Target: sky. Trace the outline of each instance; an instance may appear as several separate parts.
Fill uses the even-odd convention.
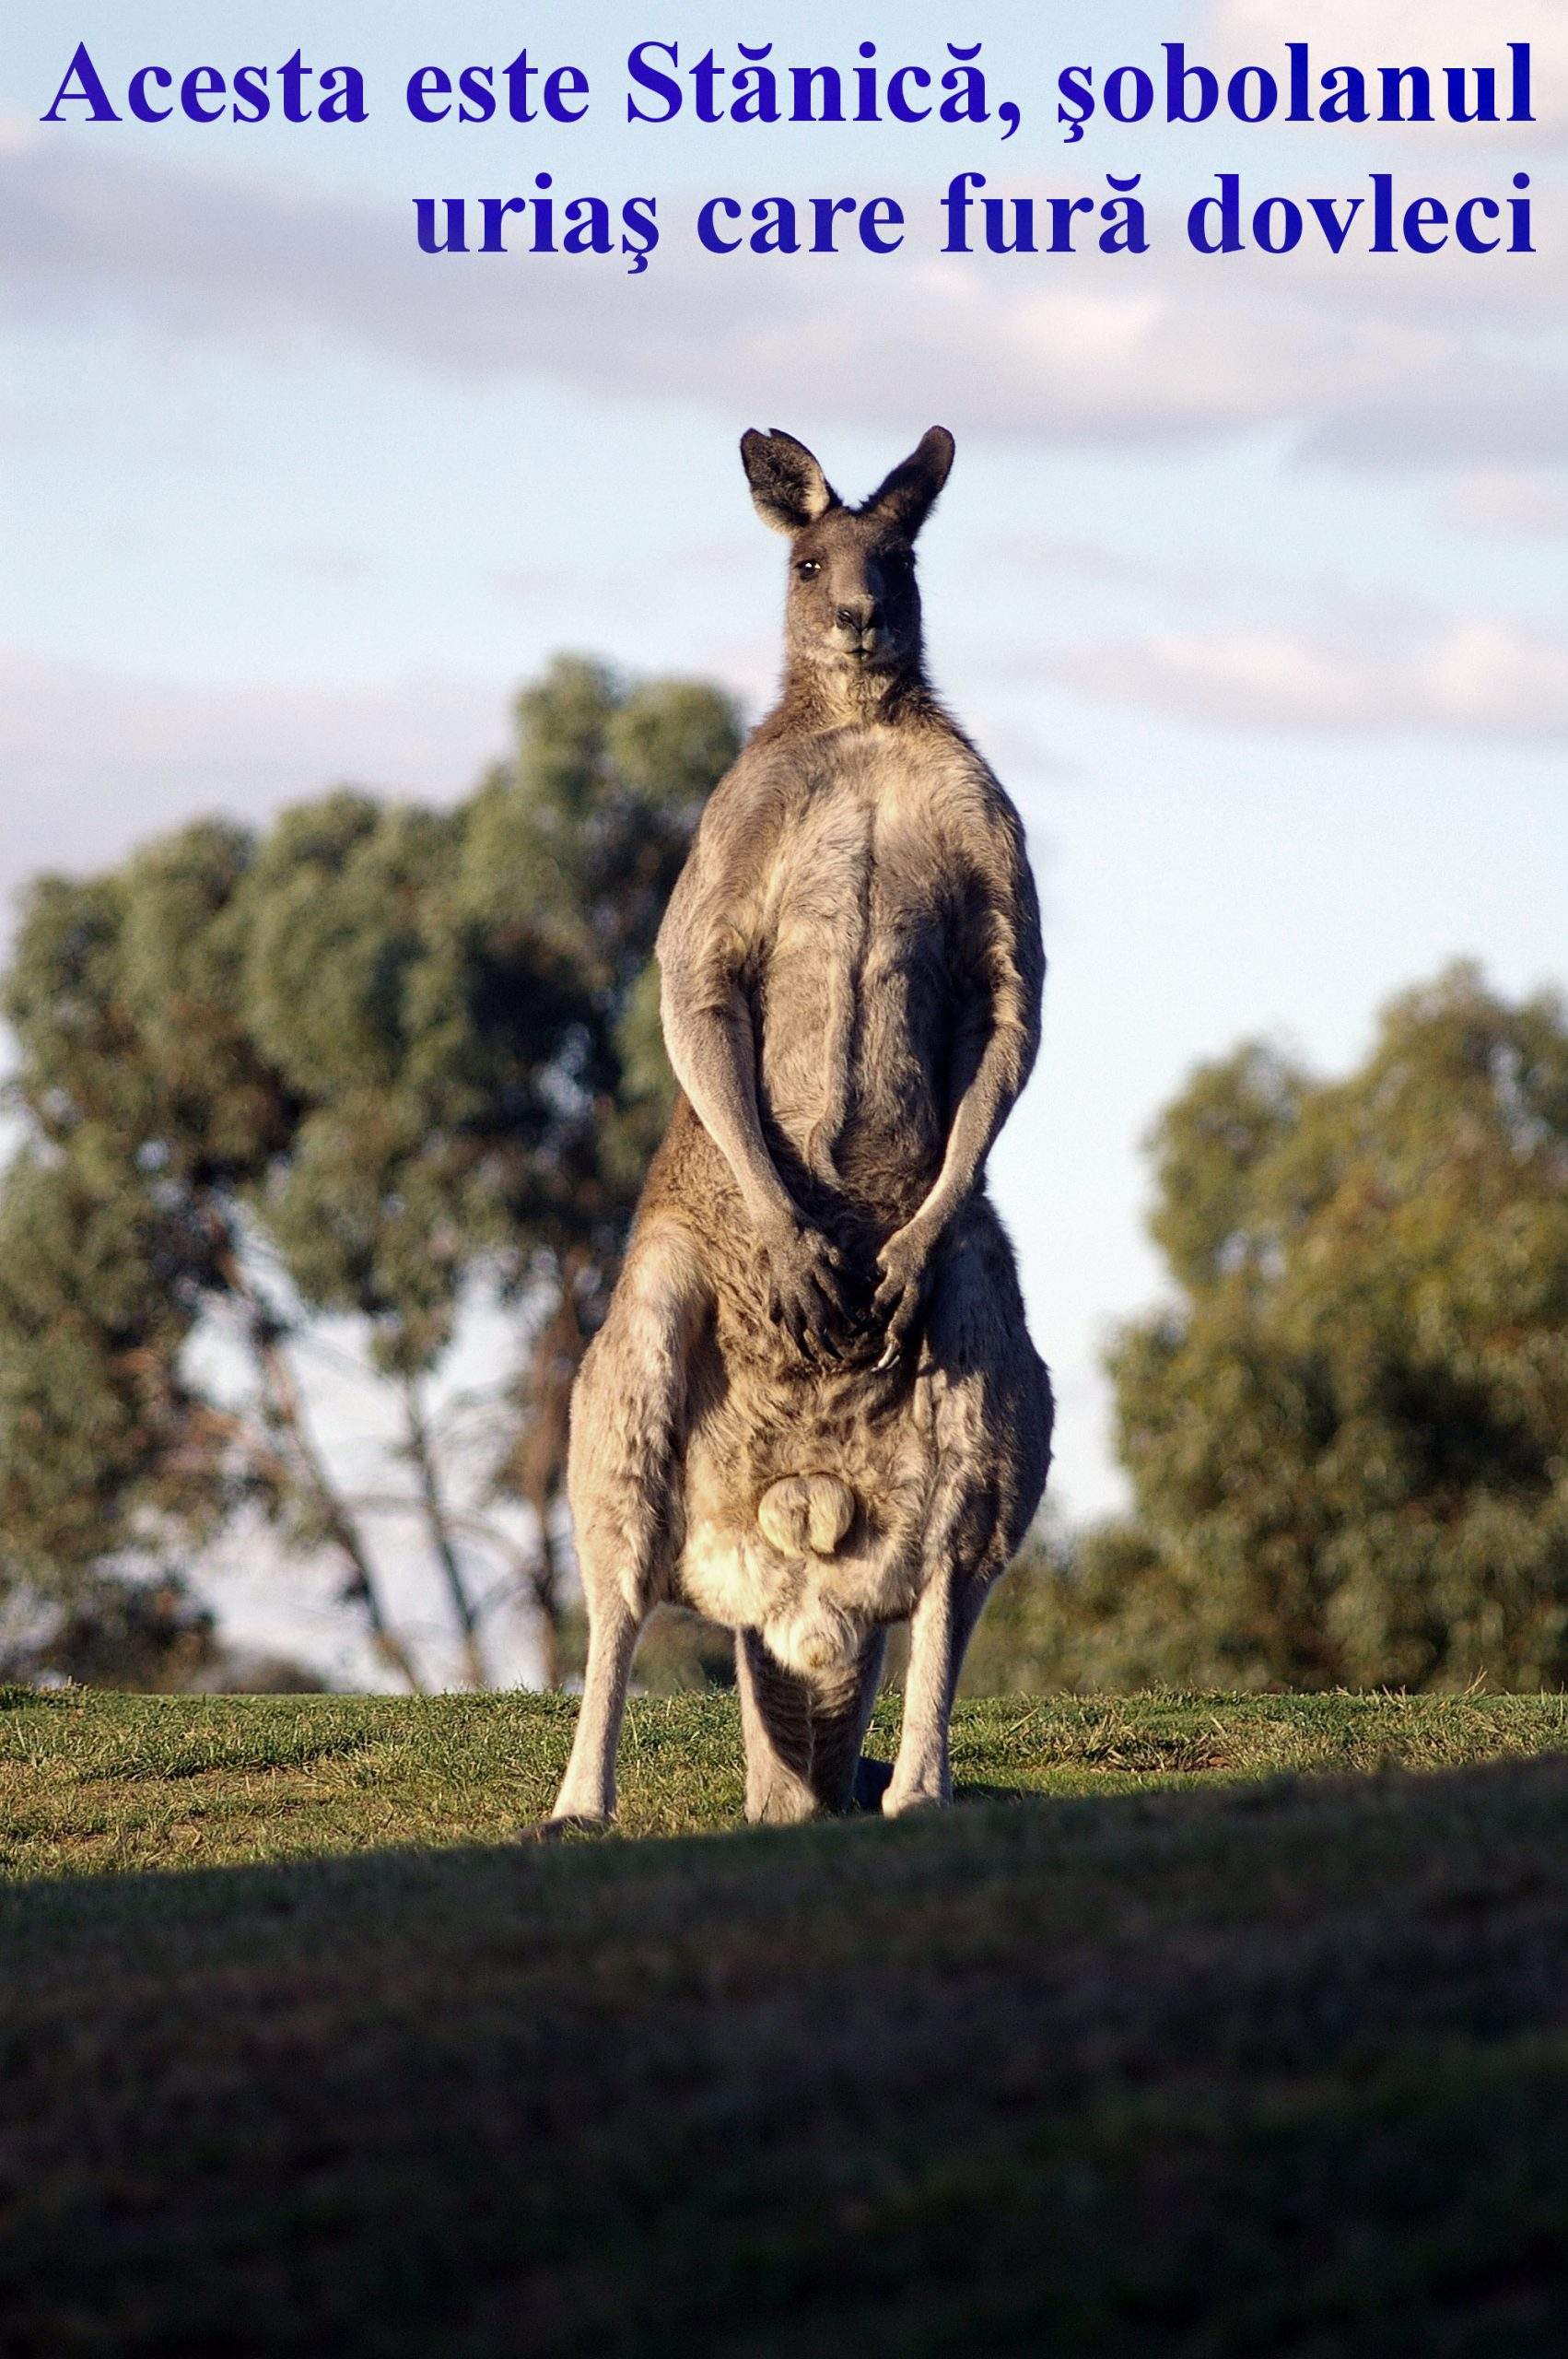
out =
[[[290,12],[286,43],[271,6],[44,0],[0,49],[5,317],[0,891],[43,867],[88,868],[204,810],[260,816],[343,779],[438,801],[462,793],[507,741],[509,698],[559,648],[721,680],[760,713],[777,678],[782,557],[750,511],[734,445],[743,427],[782,425],[811,444],[845,496],[862,496],[935,419],[957,436],[958,464],[921,549],[934,676],[1020,804],[1040,879],[1049,964],[1043,1057],[991,1166],[1060,1404],[1054,1490],[1070,1519],[1121,1500],[1101,1354],[1114,1323],[1159,1297],[1141,1139],[1195,1062],[1267,1034],[1328,1071],[1361,1055],[1389,994],[1468,955],[1511,993],[1562,980],[1568,886],[1568,385],[1562,188],[1568,112],[1568,10],[1562,0],[1167,0],[935,8],[925,0],[770,10],[604,0],[592,10],[321,0]],[[1511,39],[1535,45],[1535,127],[1091,124],[1069,146],[1055,107],[1063,65],[1161,65],[1163,41],[1216,65],[1281,65],[1285,41],[1307,38],[1319,65],[1504,61]],[[943,44],[979,41],[993,92],[1021,105],[1020,130],[626,123],[624,58],[638,40],[678,41],[683,62],[773,35],[777,62],[947,64]],[[1400,199],[1509,194],[1529,173],[1536,253],[1332,254],[1315,232],[1289,255],[1192,253],[1184,212],[1230,170],[1246,195],[1352,198],[1391,170]],[[366,123],[40,124],[81,40],[111,90],[140,65],[357,64],[368,77]],[[640,275],[615,258],[419,254],[412,197],[528,194],[544,170],[559,195],[659,194],[662,240]],[[956,170],[984,171],[992,191],[1106,197],[1106,174],[1141,174],[1149,252],[943,255],[936,197]],[[897,195],[911,230],[895,257],[704,255],[689,232],[702,196]],[[401,97],[416,66],[507,62],[523,38],[539,62],[580,65],[593,95],[579,124],[415,125]]]

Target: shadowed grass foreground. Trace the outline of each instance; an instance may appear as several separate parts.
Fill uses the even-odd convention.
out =
[[[12,1881],[0,1895],[0,2343],[9,2353],[1544,2353],[1561,2349],[1568,2163],[1568,1714],[1562,1700],[1322,1698],[969,1705],[958,1721],[963,1805],[947,1818],[543,1850],[507,1838],[548,1799],[571,1714],[552,1699],[169,1701],[66,1696],[0,1710],[0,1825]],[[636,1708],[624,1760],[628,1826],[668,1834],[733,1825],[740,1790],[731,1701],[681,1699]]]

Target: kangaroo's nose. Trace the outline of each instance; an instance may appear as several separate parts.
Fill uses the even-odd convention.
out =
[[[878,619],[878,609],[875,600],[868,596],[840,604],[836,610],[836,622],[843,629],[860,632],[868,631],[876,626]]]

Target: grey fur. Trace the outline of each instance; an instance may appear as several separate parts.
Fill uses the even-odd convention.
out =
[[[901,1739],[882,1806],[890,1813],[949,1798],[948,1720],[963,1654],[986,1595],[1028,1529],[1047,1479],[1052,1410],[1048,1378],[1027,1336],[1012,1250],[983,1185],[986,1158],[1037,1052],[1043,963],[1036,900],[1016,813],[990,770],[928,688],[911,545],[952,465],[953,438],[935,428],[860,510],[846,507],[794,438],[749,432],[741,450],[759,514],[791,540],[784,692],[711,797],[658,940],[665,1040],[682,1092],[646,1185],[608,1318],[585,1357],[573,1402],[569,1487],[591,1633],[584,1697],[555,1821],[601,1821],[614,1812],[615,1744],[638,1630],[659,1602],[687,1602],[736,1631],[750,1817],[788,1821],[849,1806],[889,1623],[911,1620],[911,1656]]]

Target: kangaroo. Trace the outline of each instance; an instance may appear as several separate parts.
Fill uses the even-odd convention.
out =
[[[573,1396],[568,1485],[591,1632],[583,1696],[553,1825],[604,1821],[614,1813],[616,1745],[638,1632],[657,1602],[682,1602],[735,1631],[750,1820],[786,1823],[876,1800],[889,1814],[950,1799],[949,1720],[963,1656],[986,1597],[1025,1534],[1046,1485],[1053,1411],[1048,1375],[1029,1340],[1012,1249],[983,1184],[986,1158],[1037,1053],[1044,964],[1036,898],[1015,808],[927,683],[913,544],[950,472],[954,438],[935,427],[859,509],[840,501],[811,452],[788,433],[747,431],[740,449],[756,511],[790,542],[783,694],[711,795],[657,939],[664,1038],[680,1092],[643,1191],[607,1319],[586,1353]],[[912,1633],[902,1731],[892,1771],[860,1758],[892,1623],[908,1618]]]

